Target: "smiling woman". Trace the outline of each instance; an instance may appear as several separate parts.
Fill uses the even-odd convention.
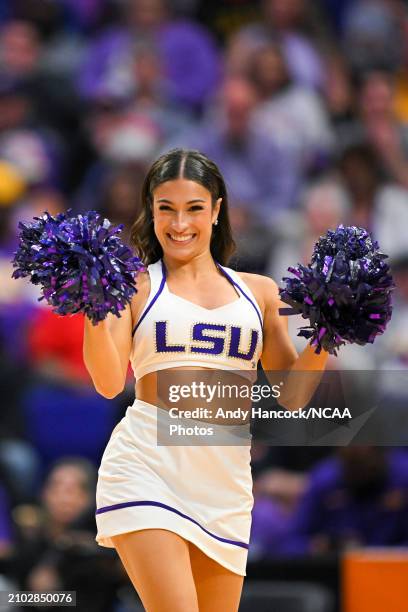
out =
[[[158,612],[170,609],[180,612],[237,611],[246,567],[253,501],[250,459],[250,436],[222,445],[198,433],[196,442],[181,436],[171,445],[158,444],[158,433],[169,420],[166,404],[158,393],[158,370],[171,370],[172,380],[184,370],[201,370],[208,375],[235,384],[243,378],[251,384],[256,380],[260,357],[265,369],[283,370],[297,363],[305,369],[323,367],[326,358],[323,352],[318,357],[310,347],[298,358],[287,333],[286,319],[278,314],[280,304],[276,284],[269,278],[236,272],[226,265],[235,247],[228,216],[228,199],[224,181],[216,165],[199,152],[176,149],[165,154],[154,163],[145,180],[142,191],[142,212],[133,226],[131,235],[136,252],[148,269],[137,276],[137,293],[120,318],[112,317],[94,327],[86,323],[85,343],[93,371],[104,373],[99,377],[110,398],[123,389],[129,358],[136,378],[136,399],[114,430],[102,458],[97,487],[97,540],[100,545],[116,549],[146,609]],[[225,435],[225,424],[214,426]]]

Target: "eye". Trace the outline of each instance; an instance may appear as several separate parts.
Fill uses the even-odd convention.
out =
[[[160,204],[159,206],[159,210],[171,210],[171,207],[169,205],[165,204]]]
[[[195,211],[202,210],[205,208],[201,205],[197,205],[199,204],[195,205],[194,205],[190,207],[190,210]]]

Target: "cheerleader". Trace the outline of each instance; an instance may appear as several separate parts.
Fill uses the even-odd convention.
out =
[[[298,358],[287,331],[287,318],[279,315],[280,299],[276,283],[267,277],[234,271],[226,265],[235,248],[228,215],[228,199],[224,181],[216,165],[197,151],[175,149],[161,156],[152,166],[145,179],[142,192],[143,209],[132,229],[133,246],[147,268],[137,276],[137,292],[119,318],[111,314],[95,326],[85,316],[84,359],[97,391],[106,397],[113,398],[124,389],[129,359],[136,377],[135,400],[113,432],[101,460],[97,489],[97,541],[100,545],[115,548],[147,612],[232,612],[238,610],[246,566],[253,500],[249,445],[157,445],[158,400],[157,395],[157,374],[158,370],[209,369],[233,371],[235,376],[254,382],[259,359],[265,370],[324,370],[328,353],[323,349],[318,355],[309,344]]]

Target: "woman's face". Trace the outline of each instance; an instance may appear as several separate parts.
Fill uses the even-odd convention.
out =
[[[78,467],[70,465],[62,465],[55,468],[49,476],[44,488],[42,499],[48,513],[53,520],[60,524],[68,524],[77,518],[91,503],[91,495],[84,485],[85,476]]]
[[[209,250],[214,221],[218,218],[221,201],[220,197],[213,207],[211,194],[205,187],[191,180],[181,178],[162,183],[153,191],[153,207],[152,212],[154,219],[154,230],[165,255],[180,260],[188,260]]]

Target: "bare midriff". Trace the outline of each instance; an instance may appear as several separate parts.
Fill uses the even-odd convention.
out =
[[[191,384],[195,377],[191,372],[195,370],[204,372],[201,376],[197,376],[198,381],[205,379],[206,384],[217,384],[221,377],[222,385],[237,385],[241,389],[243,385],[251,387],[253,383],[233,372],[195,366],[178,367],[152,372],[145,375],[136,382],[135,389],[136,398],[164,409],[176,407],[181,410],[193,410],[199,407],[208,408],[212,414],[221,406],[227,410],[235,410],[239,407],[244,410],[250,410],[251,401],[247,399],[227,398],[214,398],[212,403],[200,398],[184,398],[176,404],[170,404],[165,392],[159,392],[163,387],[160,382],[160,375],[171,376],[171,382],[177,384]],[[225,425],[241,424],[248,421],[241,418],[219,419],[211,417],[199,419],[203,421]]]

